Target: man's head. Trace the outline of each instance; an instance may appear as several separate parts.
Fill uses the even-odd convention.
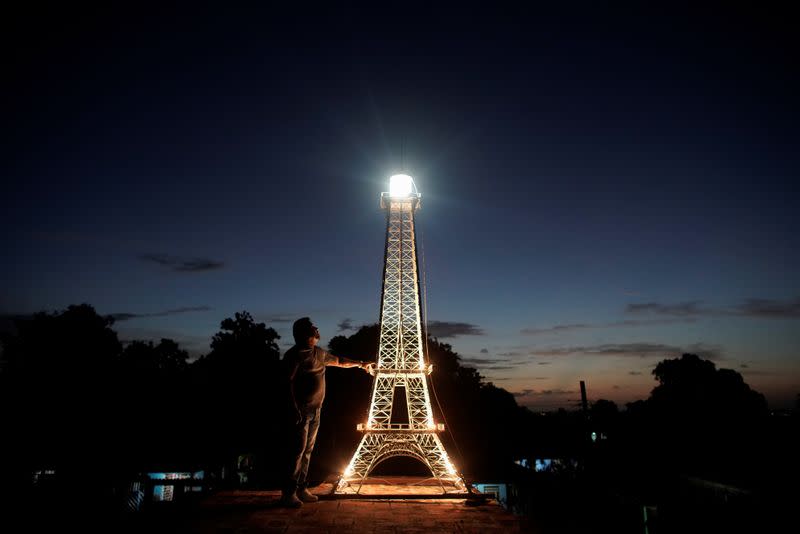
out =
[[[307,346],[312,347],[316,345],[320,337],[319,331],[317,328],[308,317],[303,317],[294,322],[293,327],[293,335],[295,342],[298,346]]]

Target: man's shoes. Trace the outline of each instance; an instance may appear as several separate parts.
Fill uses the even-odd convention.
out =
[[[318,497],[309,492],[306,488],[302,488],[297,491],[297,496],[302,502],[307,503],[311,503],[319,501]]]
[[[301,507],[303,503],[298,497],[295,493],[287,494],[285,492],[279,502],[280,506],[290,508],[297,508]]]

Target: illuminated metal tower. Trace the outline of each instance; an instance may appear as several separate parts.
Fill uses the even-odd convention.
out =
[[[420,196],[410,176],[400,174],[390,177],[390,192],[381,194],[381,206],[387,213],[387,225],[378,357],[367,422],[357,426],[364,434],[354,455],[339,481],[337,491],[342,492],[350,485],[358,484],[358,489],[374,467],[384,460],[396,456],[410,456],[423,462],[446,491],[445,482],[461,492],[466,489],[463,481],[452,464],[437,433],[444,431],[444,425],[434,422],[428,387],[428,377],[433,368],[424,360],[420,305],[420,288],[417,264],[414,217],[420,203]],[[407,409],[407,423],[393,423],[392,412],[394,396],[398,389],[404,391]],[[406,420],[406,413],[396,418]]]

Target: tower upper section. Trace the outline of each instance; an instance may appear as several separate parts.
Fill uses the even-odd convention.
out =
[[[390,178],[390,191],[381,194],[381,205],[387,212],[387,226],[381,316],[379,353],[377,372],[411,371],[420,373],[426,369],[422,347],[419,276],[417,263],[414,214],[419,205],[420,197],[411,177],[407,175],[395,175]]]
[[[414,212],[419,206],[421,196],[417,189],[412,177],[405,174],[397,174],[390,177],[390,191],[381,193],[381,208],[386,209],[390,209],[392,205],[398,206],[403,205],[410,207]]]

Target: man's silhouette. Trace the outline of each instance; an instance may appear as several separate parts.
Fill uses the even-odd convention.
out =
[[[307,316],[294,322],[293,329],[295,345],[286,352],[283,359],[287,367],[294,424],[290,446],[291,456],[289,463],[290,472],[283,490],[282,502],[285,506],[298,507],[304,502],[314,502],[319,499],[307,490],[307,476],[311,455],[313,451],[320,421],[320,412],[325,396],[325,366],[332,366],[348,368],[359,367],[370,373],[373,364],[335,356],[317,346],[320,336],[317,328]]]

